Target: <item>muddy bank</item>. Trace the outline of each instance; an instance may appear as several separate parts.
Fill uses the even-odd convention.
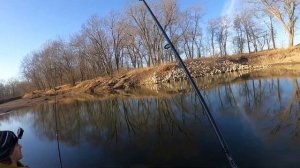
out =
[[[71,92],[63,91],[63,89],[57,90],[56,94],[51,90],[46,93],[50,95],[46,95],[39,91],[35,91],[32,97],[28,97],[2,104],[0,104],[0,114],[12,111],[20,108],[29,107],[40,104],[45,103],[54,103],[56,98],[57,102],[65,104],[72,103],[75,101],[88,101],[111,98],[113,97],[122,98],[127,99],[125,98],[131,97],[139,99],[153,97],[165,97],[172,96],[172,94],[184,93],[188,92],[192,89],[188,81],[184,80],[181,81],[173,82],[149,85],[131,89],[130,88],[124,89],[116,89],[108,90],[102,89],[102,93],[99,89],[95,94],[82,92],[81,93],[75,92]],[[237,83],[242,82],[246,79],[261,79],[272,76],[274,78],[290,76],[292,77],[296,77],[300,76],[300,64],[295,65],[285,64],[274,66],[271,68],[260,70],[246,70],[214,75],[212,76],[206,76],[196,79],[200,89],[207,89],[217,87],[226,83]]]
[[[32,106],[36,104],[53,102],[55,96],[58,101],[77,100],[82,100],[98,98],[103,98],[111,96],[136,96],[129,91],[132,89],[143,88],[140,92],[145,94],[154,96],[158,89],[164,88],[168,90],[166,93],[178,92],[179,90],[173,87],[174,83],[185,81],[186,76],[182,68],[175,62],[152,67],[136,69],[114,75],[113,77],[100,77],[82,82],[78,82],[75,86],[68,85],[59,86],[54,89],[46,90],[37,90],[26,94],[20,99],[0,104],[0,113],[8,112],[19,108]],[[206,58],[184,61],[193,78],[198,79],[206,79],[203,81],[217,81],[209,79],[213,79],[226,76],[229,82],[235,80],[230,78],[226,74],[238,73],[240,76],[250,71],[260,71],[260,77],[274,75],[279,75],[283,72],[282,69],[286,69],[290,74],[291,70],[287,68],[296,66],[294,65],[300,63],[300,47],[296,47],[288,50],[278,50],[264,51],[256,53],[239,55],[219,58]],[[295,76],[300,74],[299,68],[294,68],[293,71]],[[276,68],[279,72],[275,72]],[[261,73],[265,71],[265,75]]]

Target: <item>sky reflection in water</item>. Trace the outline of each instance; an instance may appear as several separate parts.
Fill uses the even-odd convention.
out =
[[[131,98],[115,98],[104,100],[84,102],[77,101],[71,104],[58,105],[58,123],[63,167],[92,167],[115,166],[195,166],[228,167],[226,159],[194,93],[189,91],[165,97],[161,97],[137,99]],[[202,91],[210,109],[227,142],[230,149],[236,161],[240,167],[295,167],[300,164],[299,113],[299,86],[296,78],[281,78],[276,79],[244,80],[229,84],[225,84]],[[25,131],[22,141],[24,158],[23,162],[33,167],[59,167],[59,163],[56,136],[55,122],[53,106],[45,104],[30,108],[19,110],[6,115],[0,116],[0,129],[17,130],[18,127],[23,127]]]

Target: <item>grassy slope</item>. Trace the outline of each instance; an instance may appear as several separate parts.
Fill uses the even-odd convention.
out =
[[[22,99],[2,104],[0,104],[0,113],[23,107],[30,106],[34,104],[37,104],[54,100],[54,96],[57,92],[58,94],[57,98],[60,100],[68,101],[68,98],[73,97],[84,100],[88,98],[93,98],[93,94],[101,97],[108,96],[116,94],[120,91],[124,90],[133,86],[143,85],[149,82],[152,77],[155,74],[159,76],[167,72],[171,69],[178,65],[175,63],[168,63],[161,65],[152,67],[135,69],[133,70],[120,72],[112,77],[100,77],[93,79],[77,83],[76,86],[72,86],[69,84],[57,87],[57,91],[52,90],[42,91],[37,90],[30,93],[24,95]],[[204,58],[184,61],[188,64],[197,63],[197,61],[202,63],[206,66],[215,66],[220,60],[224,61],[225,60],[246,65],[280,65],[284,67],[293,64],[300,63],[300,46],[289,49],[283,49],[263,51],[255,53],[248,54],[236,55],[220,58]]]
[[[112,77],[100,77],[93,79],[77,83],[76,86],[66,85],[58,87],[58,92],[64,94],[68,93],[71,94],[81,94],[83,93],[92,94],[96,93],[101,94],[113,93],[113,90],[120,90],[125,89],[129,87],[140,85],[148,84],[151,77],[155,74],[158,76],[165,73],[178,64],[176,63],[169,63],[161,65],[145,68],[141,68],[123,72],[116,74]],[[188,64],[199,61],[209,66],[213,66],[220,60],[228,60],[232,62],[235,62],[248,65],[268,65],[291,64],[300,63],[300,46],[289,49],[283,49],[262,51],[260,52],[248,54],[236,55],[220,58],[203,58],[192,60],[184,61]],[[48,91],[36,91],[25,95],[24,98],[28,98],[39,97],[45,95],[54,95],[53,89]]]

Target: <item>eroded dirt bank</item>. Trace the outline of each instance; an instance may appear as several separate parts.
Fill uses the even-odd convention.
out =
[[[140,96],[138,95],[131,94],[130,90],[133,88],[144,88],[139,92],[148,93],[146,95],[155,96],[156,92],[159,87],[165,87],[173,86],[166,90],[168,92],[179,91],[171,84],[180,81],[184,81],[186,77],[182,69],[177,63],[169,63],[162,65],[153,67],[137,69],[120,73],[111,77],[101,77],[77,83],[75,86],[67,85],[60,86],[50,90],[38,90],[26,94],[20,99],[1,104],[0,105],[0,113],[8,112],[19,108],[28,107],[37,104],[50,102],[55,100],[68,102],[73,99],[78,100],[82,100],[98,98],[103,98],[113,96]],[[191,74],[195,78],[201,78],[206,79],[219,78],[217,77],[224,78],[225,74],[237,73],[238,76],[251,71],[259,70],[260,72],[258,76],[263,77],[265,71],[265,76],[270,76],[287,75],[283,72],[292,73],[288,75],[300,76],[300,66],[294,66],[300,63],[300,46],[290,49],[272,50],[249,54],[238,55],[234,56],[219,58],[205,58],[185,61],[186,64]],[[227,76],[227,80],[234,80],[235,77],[231,78]],[[279,72],[275,72],[277,68]]]

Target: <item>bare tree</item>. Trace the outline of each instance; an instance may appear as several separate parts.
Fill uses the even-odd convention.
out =
[[[243,53],[245,39],[244,38],[244,31],[242,25],[242,19],[240,14],[236,14],[238,15],[235,15],[233,25],[234,31],[235,29],[236,34],[233,39],[233,43],[236,47],[236,51],[241,54],[242,53]]]
[[[161,9],[160,8],[162,15],[161,13],[162,16],[160,20],[162,20],[163,25],[164,29],[169,35],[174,45],[178,47],[179,43],[179,39],[181,35],[181,32],[177,31],[179,30],[179,22],[180,24],[182,18],[179,16],[181,16],[181,12],[179,9],[178,5],[177,0],[163,0],[159,5]],[[163,63],[166,62],[169,57],[172,57],[168,51],[169,50],[164,50],[163,48],[165,41],[164,37],[161,34],[162,40],[160,46],[161,49],[159,54],[161,57],[159,63]]]
[[[245,35],[244,39],[246,40],[247,48],[249,53],[253,51],[256,52],[258,51],[259,46],[264,46],[265,42],[264,40],[265,38],[265,30],[261,27],[260,23],[255,20],[253,16],[255,15],[253,10],[249,8],[250,9],[245,9],[240,13],[238,15],[237,19],[240,20],[238,24],[236,21],[235,25],[236,24],[235,26],[240,26],[240,24],[243,29],[244,35]]]
[[[253,25],[251,19],[250,13],[247,11],[245,11],[241,13],[242,24],[246,35],[246,40],[249,54],[251,51],[250,42],[251,40],[250,38],[251,34],[250,36],[251,30],[251,26]]]
[[[53,88],[59,85],[63,84],[63,72],[60,66],[59,65],[60,57],[63,53],[63,45],[60,39],[56,41],[50,41],[46,43],[41,53],[39,65],[42,73],[41,75],[44,79],[48,88]]]
[[[226,56],[227,54],[227,42],[229,34],[230,21],[228,17],[225,16],[221,18],[218,18],[216,24],[217,22],[216,36],[219,47],[220,56]]]
[[[117,71],[119,70],[120,66],[120,62],[122,58],[123,54],[123,50],[125,41],[125,32],[126,26],[123,20],[126,20],[120,16],[120,15],[112,12],[107,21],[108,29],[109,27],[108,32],[110,32],[110,36],[109,36],[111,39],[112,48],[111,52],[113,53],[114,61]]]
[[[22,62],[21,66],[23,75],[28,82],[32,83],[34,88],[40,89],[44,88],[41,83],[39,78],[38,71],[36,71],[36,67],[33,63],[34,58],[35,54],[33,52],[32,55],[27,55],[22,61]]]
[[[78,67],[77,67],[79,75],[78,73],[78,75],[81,81],[86,80],[92,78],[91,74],[93,74],[91,70],[91,67],[88,61],[89,56],[87,50],[87,38],[81,33],[71,37],[69,44],[72,51],[74,57],[76,58]]]
[[[20,81],[12,78],[5,82],[4,81],[0,81],[0,104],[11,100],[14,99],[19,98],[23,93],[20,86]]]
[[[128,60],[123,60],[128,64],[127,67],[139,68],[144,66],[144,61],[147,62],[147,59],[146,54],[144,49],[143,51],[143,44],[142,40],[140,36],[136,36],[135,33],[137,30],[135,26],[133,26],[129,20],[130,19],[126,19],[126,25],[124,41],[126,41],[126,43],[124,45],[125,48],[124,55],[127,59]]]
[[[131,6],[127,11],[128,17],[132,20],[131,25],[132,25],[132,29],[136,30],[135,37],[136,41],[141,43],[141,49],[145,51],[146,55],[146,62],[147,66],[151,66],[151,65],[164,63],[166,59],[170,58],[169,52],[164,50],[165,41],[163,36],[158,27],[153,20],[146,9],[142,4],[140,4],[135,6]],[[152,5],[154,13],[155,13],[158,19],[161,23],[164,30],[170,35],[173,42],[175,46],[179,43],[178,40],[179,35],[177,33],[178,21],[180,17],[178,5],[176,0],[164,0],[162,1],[158,1]],[[139,44],[134,45],[139,47]]]
[[[217,28],[218,21],[216,20],[210,20],[207,25],[207,30],[210,43],[211,49],[211,55],[214,56],[215,56],[215,47],[214,42],[215,44],[215,39]]]
[[[153,40],[151,40],[151,36],[155,34],[151,34],[150,30],[154,30],[155,25],[149,16],[145,7],[140,5],[137,6],[133,6],[128,9],[127,13],[129,17],[133,19],[134,26],[137,31],[136,33],[140,36],[140,40],[141,39],[147,53],[147,58],[146,60],[147,66],[153,65],[154,64],[153,55],[154,55],[153,50],[154,49],[153,44]]]
[[[268,15],[269,23],[268,25],[267,23],[267,26],[270,32],[270,37],[272,42],[273,48],[274,49],[276,49],[276,41],[275,43],[276,32],[274,28],[273,21],[273,16],[272,15]]]
[[[276,36],[276,32],[274,26],[274,16],[270,14],[266,16],[265,17],[265,13],[259,13],[257,17],[258,20],[262,20],[265,24],[267,28],[265,35],[265,40],[267,44],[268,49],[270,49],[271,47],[271,41],[272,43],[272,48],[274,49],[276,49],[276,44],[275,40]]]
[[[76,59],[76,50],[73,50],[70,45],[71,44],[66,44],[62,43],[60,44],[61,46],[62,52],[60,56],[59,57],[60,60],[58,61],[61,69],[63,73],[63,75],[66,79],[67,83],[71,83],[74,87],[77,80],[78,59]]]
[[[96,16],[92,16],[88,21],[83,27],[83,31],[86,36],[87,36],[89,40],[89,44],[87,52],[89,52],[90,60],[93,65],[94,70],[100,75],[111,75],[113,71],[112,62],[112,58],[110,50],[108,36],[105,31],[103,25],[105,25],[105,21]]]
[[[186,15],[182,15],[183,24],[180,25],[182,30],[181,29],[183,36],[183,46],[186,57],[189,58],[193,59],[195,57],[193,56],[201,57],[202,53],[201,54],[202,42],[202,30],[200,26],[200,22],[202,15],[201,9],[198,7],[193,7],[188,10],[185,14]]]
[[[268,13],[275,17],[282,26],[287,34],[289,35],[289,41],[288,46],[291,47],[294,45],[295,27],[295,26],[300,14],[300,10],[299,5],[300,7],[300,1],[298,0],[250,0],[250,2],[252,2],[256,3],[259,10],[263,10]]]

